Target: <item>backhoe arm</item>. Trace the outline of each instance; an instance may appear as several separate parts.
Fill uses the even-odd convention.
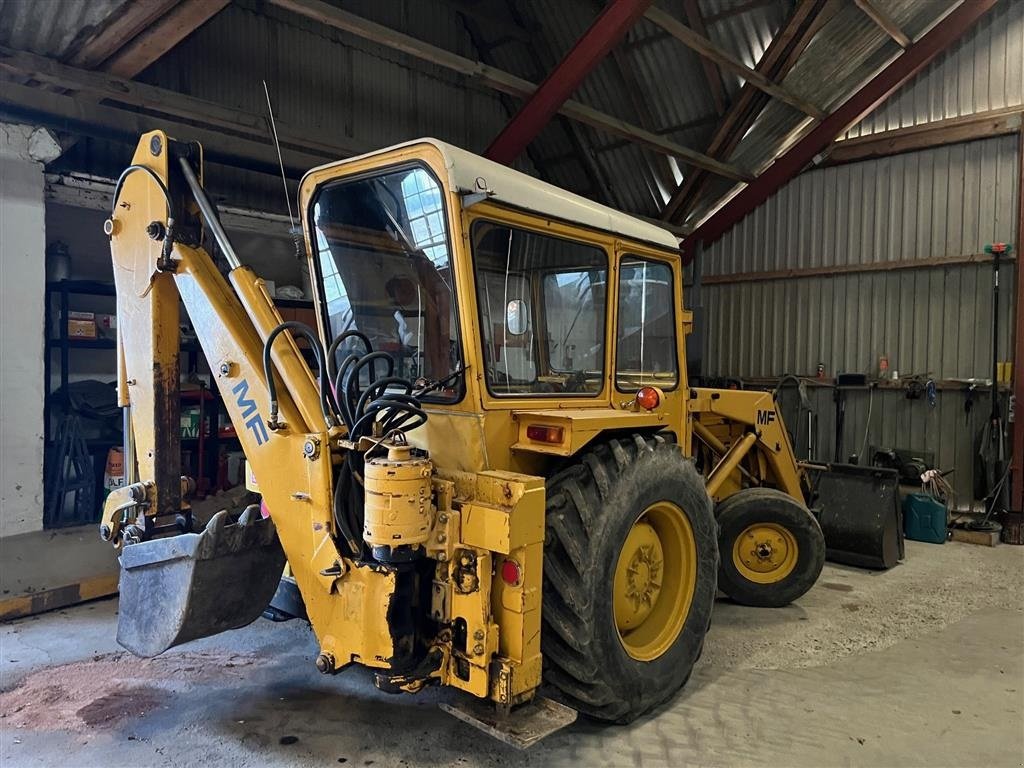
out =
[[[273,430],[267,421],[272,411],[271,389],[263,367],[264,341],[281,321],[261,281],[250,269],[239,264],[225,237],[221,246],[231,266],[229,285],[200,244],[201,228],[196,209],[210,206],[198,184],[199,146],[175,143],[159,131],[143,135],[132,163],[119,184],[108,225],[118,299],[121,399],[129,411],[130,444],[137,453],[137,481],[111,495],[105,507],[101,534],[119,546],[194,530],[186,494],[192,483],[181,476],[179,424],[179,299],[187,311],[230,418],[268,506],[274,511],[277,532],[299,578],[312,581],[318,571],[339,572],[341,557],[334,543],[331,507],[332,468],[327,443],[332,429],[312,374],[287,332],[273,343],[276,416]],[[254,595],[236,623],[254,619],[270,599],[253,588],[261,582],[272,595],[284,558],[275,565],[255,560],[245,566],[253,572],[233,577]],[[195,628],[164,632],[157,644],[131,639],[133,634],[146,635],[142,625],[159,624],[152,611],[139,609],[137,627],[119,632],[119,637],[147,656],[162,651],[164,642],[181,642],[182,633],[196,635]],[[143,566],[136,551],[123,549],[122,599],[131,594],[131,565]],[[258,540],[268,548],[268,535],[238,537],[238,548]],[[137,599],[151,604],[164,599],[159,595],[137,595]],[[315,588],[328,590],[335,577],[331,575]],[[211,616],[224,611],[224,603],[206,612]],[[132,616],[132,606],[123,606],[121,615]],[[314,560],[318,568],[295,566]],[[206,621],[195,608],[195,624]],[[210,211],[205,220],[220,228]]]

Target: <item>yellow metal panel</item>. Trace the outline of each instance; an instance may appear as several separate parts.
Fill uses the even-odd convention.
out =
[[[574,455],[603,432],[611,430],[629,430],[671,427],[670,414],[659,407],[651,412],[640,410],[618,410],[610,408],[585,408],[554,410],[516,410],[511,413],[518,425],[518,440],[512,446],[513,450],[563,456]],[[561,427],[563,431],[563,441],[554,444],[530,439],[527,434],[527,428],[532,425]]]

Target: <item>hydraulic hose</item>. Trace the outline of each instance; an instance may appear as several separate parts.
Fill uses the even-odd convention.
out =
[[[271,351],[274,340],[285,330],[291,330],[303,336],[309,343],[316,358],[318,369],[318,382],[321,408],[328,429],[338,424],[337,405],[329,380],[325,362],[325,353],[320,340],[310,327],[303,323],[294,320],[281,323],[270,333],[264,345],[263,354],[263,362],[264,372],[267,382],[270,401],[270,412],[268,421],[272,429],[277,427],[278,403]]]

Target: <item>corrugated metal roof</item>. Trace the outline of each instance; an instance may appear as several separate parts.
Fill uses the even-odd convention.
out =
[[[37,54],[63,59],[73,52],[77,44],[86,38],[116,11],[130,0],[0,0],[0,45]]]
[[[816,34],[781,84],[788,89],[823,110],[833,109],[844,101],[875,73],[901,52],[899,46],[853,3],[848,3]],[[770,163],[799,131],[810,125],[810,118],[778,100],[771,100],[728,159],[735,164],[758,172]],[[910,38],[918,36],[955,4],[955,0],[890,0],[884,7]],[[727,180],[714,178],[695,207],[690,221],[697,221],[735,185]]]
[[[362,40],[258,0],[236,0],[144,73],[141,80],[257,113],[264,112],[261,79],[268,79],[279,115],[294,126],[344,134],[345,143],[371,148],[429,133],[480,153],[519,106],[473,81],[371,41]],[[539,81],[570,48],[598,14],[605,0],[331,0],[346,10],[472,59],[486,58],[500,68]],[[609,56],[584,81],[573,98],[697,150],[706,148],[718,117],[701,61],[691,50],[651,23],[641,19],[618,48],[618,61]],[[1004,0],[954,52],[936,63],[900,96],[850,134],[1022,102],[1024,3]],[[569,131],[557,120],[536,138],[517,166],[583,195],[640,213],[656,215],[685,172],[676,161],[578,124]],[[783,84],[823,109],[835,106],[899,50],[857,6],[844,0],[837,15],[822,27]],[[126,0],[0,0],[0,44],[64,59]],[[699,0],[711,40],[749,65],[754,65],[795,7],[795,0],[766,0],[752,5],[742,0]],[[757,170],[771,160],[804,118],[790,107],[773,99],[730,157],[736,164]],[[947,9],[955,0],[874,0],[914,38]],[[714,176],[695,209],[695,219],[733,185]],[[726,71],[722,77],[730,99],[738,92],[742,79]],[[681,18],[677,0],[657,0],[662,9]],[[471,18],[481,39],[473,40],[459,11]],[[597,174],[583,155],[592,155]]]

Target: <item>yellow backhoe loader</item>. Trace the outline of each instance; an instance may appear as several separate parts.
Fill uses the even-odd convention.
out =
[[[625,723],[667,700],[686,682],[703,646],[718,586],[744,604],[779,605],[798,598],[816,581],[826,553],[821,529],[805,503],[811,493],[771,393],[689,388],[683,363],[691,316],[684,308],[682,272],[676,240],[667,232],[436,140],[423,139],[314,169],[302,180],[299,204],[315,295],[318,328],[282,321],[262,280],[239,261],[203,188],[202,148],[154,132],[144,135],[117,185],[106,231],[110,238],[117,293],[121,406],[125,408],[128,483],[106,501],[100,533],[121,552],[118,642],[138,655],[154,656],[179,643],[249,624],[269,605],[286,564],[319,647],[315,664],[326,675],[356,664],[371,668],[381,690],[412,693],[434,683],[465,691],[455,713],[523,745],[582,714]],[[266,507],[220,512],[202,526],[193,518],[179,458],[179,305],[191,320]],[[214,245],[228,267],[224,275],[203,244]],[[563,705],[537,695],[543,680]]]

